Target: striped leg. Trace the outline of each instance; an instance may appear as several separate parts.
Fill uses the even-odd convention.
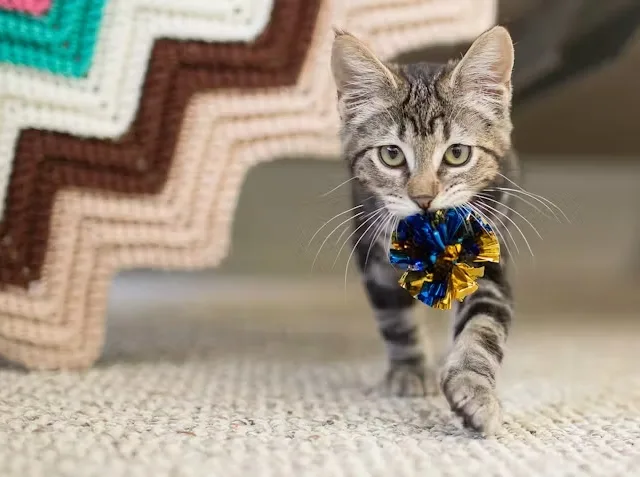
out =
[[[441,377],[441,387],[453,411],[461,417],[464,425],[469,428],[487,434],[495,433],[500,427],[502,423],[501,405],[496,396],[496,374],[503,359],[504,347],[512,315],[512,300],[511,293],[502,265],[488,263],[485,267],[485,277],[479,281],[479,290],[466,298],[456,311],[454,327],[454,342],[445,362]]]
[[[412,305],[416,302],[407,292],[398,285],[398,274],[388,262],[382,260],[381,254],[376,253],[374,260],[369,262],[363,273],[370,303],[372,304],[380,333],[385,343],[389,360],[389,367],[382,386],[384,392],[402,396],[422,396],[437,391],[436,378],[426,365],[425,350],[419,327],[412,314]]]
[[[380,334],[385,344],[389,361],[389,367],[380,387],[383,392],[401,396],[414,396],[437,392],[437,379],[435,373],[427,366],[425,348],[418,324],[413,319],[412,308],[416,301],[398,284],[399,272],[389,263],[388,254],[389,235],[362,226],[363,220],[361,216],[354,219],[355,235],[353,239],[356,249],[359,267],[364,280],[369,301],[373,309]],[[371,193],[362,187],[357,181],[352,181],[353,205],[363,205],[366,212],[371,213],[381,206],[376,200],[371,200]]]

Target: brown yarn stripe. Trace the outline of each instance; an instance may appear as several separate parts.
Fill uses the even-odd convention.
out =
[[[82,188],[126,194],[154,194],[159,192],[166,181],[185,109],[192,95],[203,90],[278,87],[295,84],[311,40],[321,0],[275,0],[269,25],[255,42],[248,44],[214,44],[202,42],[161,39],[156,42],[152,52],[136,118],[128,132],[118,140],[102,140],[78,138],[65,134],[36,130],[25,130],[20,134],[8,190],[4,221],[0,225],[0,286],[15,285],[23,287],[40,276],[47,249],[52,208],[56,193],[63,188]]]

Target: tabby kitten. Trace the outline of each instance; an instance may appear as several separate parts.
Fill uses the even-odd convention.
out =
[[[495,189],[516,172],[516,158],[511,146],[511,77],[514,55],[511,37],[503,27],[495,27],[477,38],[463,58],[444,65],[424,64],[399,65],[383,63],[366,45],[349,33],[336,31],[331,62],[338,95],[343,153],[349,164],[352,175],[355,231],[353,237],[370,302],[374,310],[380,333],[386,344],[390,365],[384,382],[388,389],[400,395],[426,394],[430,387],[431,367],[427,364],[418,328],[412,320],[411,308],[416,302],[398,283],[399,274],[388,262],[389,232],[398,219],[412,214],[468,204],[478,212],[493,218],[491,223],[500,230],[506,221],[506,197]],[[512,314],[512,296],[505,272],[507,250],[503,249],[501,264],[486,264],[484,278],[479,281],[479,290],[455,308],[452,345],[443,363],[439,384],[451,407],[461,418],[466,427],[489,435],[501,427],[501,405],[496,396],[496,373],[501,363]]]

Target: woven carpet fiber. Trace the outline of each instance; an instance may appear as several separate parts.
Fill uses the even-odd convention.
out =
[[[384,370],[383,351],[361,296],[345,302],[341,294],[328,295],[318,286],[315,301],[305,306],[306,298],[282,305],[293,291],[274,283],[253,300],[261,305],[238,304],[237,294],[256,285],[218,287],[213,296],[185,285],[190,292],[176,300],[167,290],[150,285],[143,291],[126,287],[112,307],[106,353],[94,369],[81,373],[29,373],[5,367],[0,373],[0,476],[42,475],[231,476],[593,476],[636,475],[640,460],[640,373],[638,366],[640,323],[631,316],[610,316],[605,327],[597,317],[523,313],[513,333],[500,388],[506,410],[505,434],[489,440],[478,439],[459,428],[441,397],[405,400],[364,393]],[[427,322],[437,336],[446,325],[445,320],[429,315]]]

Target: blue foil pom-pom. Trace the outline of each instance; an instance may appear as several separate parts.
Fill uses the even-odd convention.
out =
[[[460,301],[478,288],[476,281],[484,272],[483,262],[498,262],[500,253],[499,243],[493,230],[465,206],[452,209],[413,215],[401,220],[392,236],[389,257],[391,264],[404,271],[399,283],[416,298],[429,306],[440,309],[450,309],[454,299]]]

